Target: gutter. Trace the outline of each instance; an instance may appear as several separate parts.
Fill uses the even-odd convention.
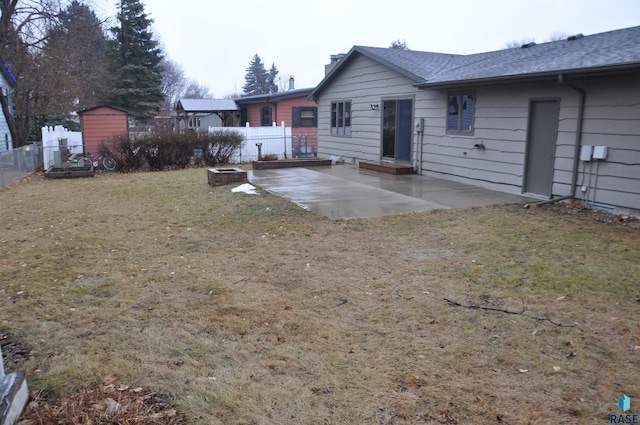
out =
[[[439,89],[454,88],[485,85],[491,85],[504,83],[535,82],[542,80],[551,80],[560,79],[562,84],[562,78],[568,75],[589,78],[597,77],[602,75],[623,74],[639,71],[640,63],[635,62],[629,64],[610,66],[603,66],[591,68],[586,68],[568,69],[558,75],[558,70],[527,74],[499,75],[496,76],[432,82],[427,81],[412,85],[419,89]],[[567,84],[570,87],[575,88]]]

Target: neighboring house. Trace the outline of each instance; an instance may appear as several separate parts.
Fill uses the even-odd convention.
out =
[[[230,127],[235,126],[238,120],[238,107],[234,101],[229,99],[180,99],[177,103],[175,109],[177,116],[177,123],[179,131],[189,130],[207,132],[209,127]]]
[[[113,137],[128,133],[129,129],[129,113],[121,109],[108,106],[98,106],[91,108],[85,109],[79,112],[82,128],[82,136],[84,147],[86,153],[91,152],[95,154],[99,152],[98,147],[103,142],[108,143]]]
[[[308,97],[319,102],[319,155],[352,157],[362,165],[407,164],[420,174],[481,186],[506,192],[529,194],[540,198],[575,197],[616,212],[640,210],[640,42],[640,26],[588,36],[576,35],[563,40],[471,55],[457,55],[355,46],[335,66]]]
[[[293,83],[290,79],[290,90],[282,92],[241,97],[234,100],[240,106],[240,125],[248,123],[251,127],[279,125],[284,122],[286,127],[292,127],[293,149],[293,157],[314,156],[317,152],[318,109],[316,103],[307,99],[313,88],[299,89],[293,89]]]
[[[169,131],[175,131],[177,127],[177,114],[175,110],[160,109],[160,110],[156,116],[155,115],[153,121],[156,129],[161,129]]]
[[[0,81],[0,89],[8,101],[9,110],[13,112],[13,101],[12,97],[13,91],[13,84],[15,84],[15,78],[6,64],[1,60]],[[1,108],[0,111],[0,151],[6,151],[12,149],[12,137],[5,117]]]

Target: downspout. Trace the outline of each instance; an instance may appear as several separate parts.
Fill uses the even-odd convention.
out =
[[[586,92],[579,87],[567,82],[562,74],[558,74],[558,82],[563,85],[576,91],[579,96],[579,100],[577,122],[576,131],[574,156],[570,194],[562,197],[556,198],[535,203],[532,205],[543,205],[574,198],[576,192],[578,172],[580,152],[582,145],[583,118],[584,114]]]
[[[422,175],[423,148],[424,132],[423,130],[418,130],[416,136],[418,147],[417,145],[417,150],[416,154],[417,158],[417,164],[416,171],[418,175]]]

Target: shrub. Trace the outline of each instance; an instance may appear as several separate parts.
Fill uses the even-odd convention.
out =
[[[239,149],[244,138],[241,133],[234,131],[227,131],[217,130],[207,134],[204,142],[202,145],[204,148],[204,161],[209,166],[220,164],[228,164],[232,155]]]
[[[124,135],[115,137],[101,146],[101,153],[114,157],[122,171],[128,171],[145,168],[156,170],[171,168],[185,168],[189,165],[203,162],[208,166],[228,163],[231,157],[239,148],[243,140],[243,136],[239,133],[234,131],[218,131],[211,133],[199,133],[195,132],[175,133],[164,129],[145,133],[134,133],[130,136]]]

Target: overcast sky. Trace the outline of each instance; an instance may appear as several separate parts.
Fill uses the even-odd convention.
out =
[[[509,41],[531,38],[540,43],[546,41],[552,33],[582,34],[587,35],[640,25],[640,1],[633,0],[272,0],[142,0],[147,14],[154,20],[153,32],[162,43],[168,57],[183,67],[186,77],[208,87],[215,97],[241,92],[247,67],[256,52],[268,68],[275,62],[283,81],[294,75],[297,88],[315,87],[324,77],[324,67],[332,54],[345,53],[355,45],[388,47],[393,40],[404,40],[410,49],[443,53],[468,54],[501,49]],[[96,0],[95,9],[100,17],[115,16],[115,0]]]

